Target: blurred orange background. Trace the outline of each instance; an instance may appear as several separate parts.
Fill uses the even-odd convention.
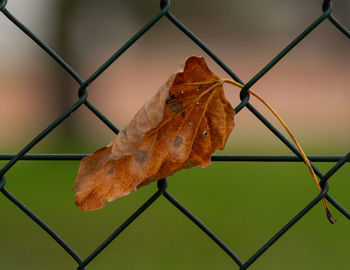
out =
[[[348,134],[350,117],[348,111],[350,76],[350,42],[326,20],[254,85],[253,89],[265,98],[276,109],[302,142],[327,145],[333,141],[349,146]],[[245,82],[251,78],[316,18],[321,14],[321,1],[233,1],[220,0],[214,5],[209,1],[172,1],[171,12],[202,40]],[[159,10],[158,1],[100,1],[97,7],[94,1],[19,1],[9,1],[7,8],[30,29],[64,59],[85,79],[89,76],[153,16]],[[6,151],[15,152],[27,142],[77,100],[78,85],[42,50],[2,15],[0,21],[1,40],[0,49],[3,53],[0,70],[1,89],[0,126],[4,127],[0,135],[0,145]],[[211,69],[223,77],[228,77],[203,51],[166,19],[162,19],[143,36],[89,87],[89,100],[119,127],[123,127],[143,103],[151,97],[173,72],[177,71],[188,55],[204,55]],[[88,142],[97,140],[101,147],[114,136],[85,108],[81,108],[55,131],[50,137],[66,134],[68,130]],[[234,145],[236,141],[246,140],[247,144],[274,143],[274,138],[247,110],[243,110],[236,118],[237,125],[229,141]],[[334,13],[345,25],[349,22],[349,1],[337,1]],[[233,106],[239,103],[238,90],[227,85],[226,92]],[[279,127],[266,110],[254,99],[250,101]]]

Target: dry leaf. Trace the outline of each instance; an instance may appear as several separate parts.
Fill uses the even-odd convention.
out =
[[[209,70],[203,58],[191,56],[186,61],[183,71],[172,75],[153,98],[142,107],[123,131],[107,146],[82,160],[73,190],[77,191],[75,197],[77,205],[84,210],[92,210],[104,207],[106,202],[128,194],[139,187],[173,174],[180,169],[193,167],[197,165],[204,168],[210,165],[210,156],[215,150],[224,148],[227,139],[234,125],[234,111],[224,95],[222,80]]]

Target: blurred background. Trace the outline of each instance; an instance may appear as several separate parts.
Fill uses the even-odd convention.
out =
[[[219,236],[241,259],[246,260],[299,211],[318,194],[305,165],[301,163],[237,163],[215,163],[205,169],[196,168],[180,172],[170,178],[168,191],[172,194]],[[253,89],[266,99],[284,119],[309,155],[344,155],[349,151],[350,41],[328,21],[324,21],[268,73],[254,85]],[[321,14],[322,0],[298,1],[242,1],[234,0],[202,1],[172,0],[171,12],[203,41],[245,82],[263,68],[267,63]],[[72,66],[85,80],[159,11],[159,1],[118,0],[82,1],[9,0],[6,8]],[[16,153],[76,101],[78,84],[41,49],[0,13],[0,48],[1,54],[0,75],[1,89],[0,124],[0,153]],[[77,161],[20,161],[8,172],[6,188],[38,215],[84,258],[89,254],[138,207],[156,191],[156,185],[152,184],[110,204],[104,209],[92,212],[83,212],[74,205],[74,194],[71,189],[79,166]],[[201,55],[205,57],[211,70],[223,77],[229,77],[203,51],[166,19],[162,18],[89,87],[89,101],[121,129],[129,121],[141,105],[151,98],[158,89],[189,55]],[[232,269],[232,260],[187,219],[164,199],[160,198],[89,265],[89,269]],[[318,205],[260,258],[250,269],[349,269],[350,265],[346,257],[350,249],[350,223],[333,208],[332,212],[338,223],[332,226],[326,219],[322,205]],[[1,269],[75,269],[75,263],[49,236],[3,196],[0,196],[1,230],[0,251]],[[35,147],[30,153],[91,153],[110,142],[115,136],[96,116],[83,106]],[[291,154],[289,150],[247,110],[243,109],[235,118],[236,124],[223,154]],[[349,210],[350,168],[347,163],[331,180],[330,193]],[[350,2],[346,0],[335,0],[333,13],[345,26],[350,27]],[[239,89],[226,85],[225,92],[234,107],[239,103]],[[251,103],[282,131],[278,123],[260,103],[252,98]],[[318,162],[318,167],[325,173],[335,164]]]

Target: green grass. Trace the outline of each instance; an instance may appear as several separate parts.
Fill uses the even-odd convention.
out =
[[[246,260],[299,211],[318,194],[305,165],[298,163],[216,163],[205,169],[195,168],[179,172],[169,179],[168,191],[218,235],[241,259]],[[57,162],[47,161],[21,161],[8,172],[6,188],[40,217],[84,258],[156,191],[156,184],[152,184],[115,201],[102,210],[90,212],[84,212],[74,205],[74,194],[71,189],[80,162],[64,161]],[[231,259],[189,220],[164,198],[160,198],[116,239],[89,265],[87,269],[238,269]],[[250,269],[349,269],[350,265],[347,256],[349,252],[349,236],[350,222],[332,208],[332,213],[338,220],[337,225],[332,225],[327,221],[322,207],[319,203],[299,222],[261,257],[257,261]],[[37,225],[3,196],[0,196],[1,220],[0,224],[1,238],[0,243],[1,269],[75,269],[76,265],[69,255]],[[350,168],[347,163],[331,180],[330,193],[349,209]],[[325,173],[333,164],[316,164]]]

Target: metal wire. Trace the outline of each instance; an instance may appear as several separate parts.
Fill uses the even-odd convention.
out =
[[[260,71],[250,80],[245,85],[240,79],[212,50],[174,16],[169,12],[170,0],[162,0],[160,4],[161,10],[85,81],[80,77],[78,73],[63,60],[55,51],[51,49],[6,9],[7,0],[0,0],[0,11],[12,22],[39,46],[65,70],[79,85],[77,101],[31,141],[20,151],[16,154],[0,154],[0,160],[9,160],[0,171],[0,191],[6,197],[54,239],[72,258],[77,264],[77,269],[84,269],[97,256],[121,233],[151,205],[162,195],[197,226],[227,254],[240,269],[247,269],[268,249],[324,197],[341,213],[350,220],[350,212],[343,207],[328,193],[329,185],[328,181],[342,166],[350,160],[350,153],[344,156],[309,156],[308,159],[312,162],[337,162],[325,175],[311,162],[313,168],[320,179],[320,184],[323,189],[321,193],[313,199],[296,215],[245,262],[234,252],[206,226],[167,191],[167,179],[158,180],[158,191],[151,197],[91,253],[85,259],[81,259],[77,253],[51,228],[5,188],[6,182],[5,174],[20,160],[80,160],[88,154],[27,154],[34,146],[42,140],[66,119],[76,110],[80,108],[83,104],[109,128],[117,134],[120,130],[92,104],[88,100],[88,86],[153,26],[164,16],[178,28],[205,52],[230,76],[235,80],[244,85],[240,92],[241,102],[235,109],[237,114],[245,107],[251,112],[295,154],[291,156],[282,155],[276,156],[268,156],[216,155],[212,156],[212,161],[278,162],[298,162],[303,161],[300,153],[296,147],[276,128],[250,103],[248,90],[260,79],[279,61],[304,39],[307,35],[327,19],[348,38],[350,38],[350,31],[331,15],[334,6],[331,1],[323,0],[322,14],[278,54]]]

